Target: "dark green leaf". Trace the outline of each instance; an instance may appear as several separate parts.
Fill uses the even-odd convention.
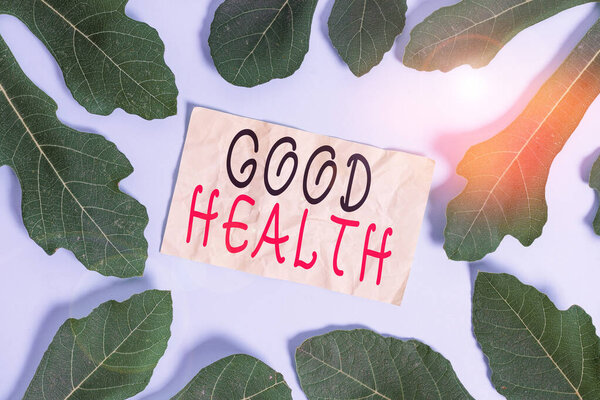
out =
[[[448,71],[462,64],[469,64],[473,67],[478,68],[487,65],[504,45],[521,31],[568,8],[593,1],[588,0],[464,0],[457,4],[437,10],[414,28],[411,33],[411,39],[406,48],[403,61],[406,66],[420,70],[435,70]]]
[[[255,86],[276,78],[283,78],[291,75],[299,68],[308,50],[311,24],[317,0],[226,0],[217,8],[211,27],[209,43],[213,60],[218,71],[224,79],[235,85],[249,87]]]
[[[473,322],[475,335],[488,359],[492,373],[492,381],[497,391],[510,400],[600,399],[600,343],[590,316],[578,306],[573,306],[565,311],[559,311],[546,295],[529,286],[523,284],[514,277],[506,274],[494,274],[480,272],[476,279],[473,298]]]
[[[4,41],[0,37],[0,166],[8,164],[15,172],[22,187],[22,210],[24,223],[31,238],[50,255],[59,247],[70,249],[86,267],[102,274],[123,277],[135,276],[143,273],[147,250],[147,243],[142,233],[148,221],[146,209],[135,200],[118,189],[118,182],[132,172],[133,168],[123,154],[116,149],[115,145],[98,135],[76,131],[62,124],[56,117],[56,104],[24,75]]]
[[[516,237],[524,245],[530,245],[541,233],[547,218],[547,207],[545,199],[545,187],[552,162],[583,117],[588,108],[600,92],[600,20],[587,33],[561,66],[542,87],[525,109],[512,124],[492,138],[470,148],[457,168],[457,173],[468,179],[467,187],[448,204],[444,247],[450,259],[471,261],[479,259],[496,249],[506,234]]]
[[[594,163],[590,174],[590,178],[589,183],[590,187],[594,189],[596,192],[600,193],[600,156]],[[596,234],[600,235],[600,209],[599,209],[594,219],[593,223],[593,227]]]
[[[402,31],[405,23],[406,5],[406,0],[336,0],[328,22],[329,34],[333,44],[342,58],[356,76],[362,76],[368,72],[381,61],[385,53],[391,49],[395,39]]]
[[[244,354],[237,354],[222,359],[202,369],[172,400],[279,400],[292,399],[291,390],[287,385],[282,375],[258,359]]]
[[[390,337],[386,338],[368,330],[354,330],[352,331],[335,331],[308,339],[296,351],[296,367],[302,388],[310,400],[324,399],[337,400],[365,399],[382,400],[396,400],[473,399],[458,380],[449,361],[426,345],[415,340],[404,341]]]
[[[113,400],[129,398],[144,389],[150,380],[154,368],[166,349],[172,320],[172,302],[170,292],[166,291],[150,290],[133,296],[124,302],[109,301],[94,309],[87,317],[80,319],[68,319],[59,329],[44,355],[32,381],[24,397],[24,400],[57,399],[109,399]]]
[[[177,105],[176,101],[177,93],[173,74],[164,61],[164,46],[156,31],[146,24],[129,18],[125,15],[126,0],[100,0],[84,2],[76,0],[31,0],[9,1],[0,1],[0,13],[11,14],[23,21],[28,27],[46,46],[57,61],[63,72],[66,83],[76,100],[92,113],[106,115],[119,108],[147,119],[162,118],[176,114]]]

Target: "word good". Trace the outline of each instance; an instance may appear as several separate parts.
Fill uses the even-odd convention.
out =
[[[396,151],[385,150],[197,107],[192,114],[164,237],[161,252],[270,277],[314,285],[337,291],[400,305],[406,284],[429,191],[434,162],[426,158]]]

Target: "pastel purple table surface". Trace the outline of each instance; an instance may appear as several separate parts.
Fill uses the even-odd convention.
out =
[[[0,168],[0,372],[0,398],[21,399],[44,352],[59,326],[69,317],[83,317],[103,301],[125,299],[148,288],[170,289],[173,297],[174,317],[169,347],[156,368],[148,387],[134,399],[166,399],[178,392],[202,367],[233,353],[246,353],[261,359],[283,374],[293,391],[294,399],[304,399],[295,373],[293,353],[302,340],[331,330],[364,327],[395,337],[420,339],[448,358],[467,389],[477,399],[501,399],[490,384],[488,367],[471,331],[471,297],[475,271],[507,272],[547,293],[561,310],[578,303],[598,322],[600,318],[597,286],[600,276],[600,238],[593,233],[591,223],[597,202],[594,193],[587,185],[587,177],[600,148],[600,102],[595,102],[552,166],[546,194],[550,214],[542,236],[527,249],[508,236],[495,253],[476,263],[449,261],[442,247],[446,203],[461,191],[465,181],[453,172],[468,147],[498,132],[513,120],[600,14],[593,4],[576,7],[519,33],[486,68],[475,70],[465,65],[447,73],[414,71],[400,62],[411,29],[434,10],[452,1],[408,1],[407,27],[379,66],[358,80],[342,62],[327,35],[327,20],[333,1],[319,1],[313,23],[309,51],[300,69],[293,76],[249,89],[232,86],[219,76],[211,60],[207,41],[210,23],[220,0],[190,1],[130,0],[126,13],[155,27],[166,45],[165,60],[175,74],[179,91],[177,115],[163,120],[146,121],[118,110],[107,116],[91,115],[73,99],[53,58],[39,40],[15,17],[0,16],[0,31],[26,74],[58,103],[58,116],[66,125],[107,136],[129,158],[136,171],[120,185],[147,207],[150,221],[145,233],[150,247],[144,277],[124,280],[104,277],[83,267],[70,252],[60,250],[50,258],[29,238],[20,218],[21,194],[17,178],[8,167]],[[437,161],[433,185],[403,305],[399,307],[287,282],[273,280],[158,253],[190,113],[195,104],[371,145],[425,155]]]

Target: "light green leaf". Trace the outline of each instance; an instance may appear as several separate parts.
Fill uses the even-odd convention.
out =
[[[352,331],[335,331],[308,339],[296,351],[296,367],[302,388],[309,400],[325,399],[334,400],[368,399],[387,400],[396,400],[473,399],[458,380],[449,361],[426,345],[415,340],[404,341],[390,337],[386,338],[368,330],[354,330]]]
[[[76,131],[62,124],[56,117],[56,104],[24,75],[4,41],[0,37],[0,166],[9,165],[15,172],[22,188],[22,210],[24,223],[31,238],[49,254],[61,247],[71,250],[86,267],[105,275],[128,277],[142,274],[147,254],[147,243],[142,233],[148,221],[146,209],[134,199],[118,190],[118,182],[132,172],[133,168],[123,154],[118,151],[115,145],[98,135]]]
[[[109,399],[113,400],[129,398],[144,389],[150,380],[154,368],[166,349],[172,320],[172,302],[170,292],[166,291],[150,290],[133,296],[124,302],[109,301],[94,309],[87,317],[80,319],[68,319],[59,329],[45,353],[23,400],[57,399]]]
[[[291,390],[286,383],[283,376],[258,359],[244,354],[236,354],[222,359],[202,369],[172,400],[281,400],[292,399]]]
[[[0,14],[9,14],[18,17],[41,40],[55,58],[63,72],[66,83],[76,100],[92,113],[104,115],[110,114],[115,108],[121,108],[129,113],[136,114],[146,119],[163,118],[176,114],[177,105],[176,101],[177,91],[173,74],[164,61],[164,46],[156,31],[146,24],[129,18],[125,15],[125,6],[128,0],[108,0],[83,2],[76,0],[21,0],[0,2]]]
[[[552,162],[583,117],[588,108],[600,92],[600,20],[587,33],[560,67],[542,87],[515,121],[491,139],[470,148],[457,168],[457,172],[468,180],[465,189],[448,204],[444,247],[449,258],[456,260],[477,260],[494,251],[507,234],[514,236],[525,246],[530,245],[541,233],[547,218],[547,207],[545,199],[545,187]]]
[[[225,0],[217,9],[212,23],[209,44],[213,60],[217,70],[225,80],[235,85],[249,87],[255,86],[276,78],[283,78],[291,75],[299,68],[309,47],[309,40],[312,20],[316,5],[316,0]]]
[[[336,0],[333,7],[328,23],[329,29],[329,34],[333,44],[342,58],[356,76],[362,76],[368,72],[381,61],[385,53],[391,49],[395,39],[402,31],[405,24],[406,0]]]
[[[411,39],[406,48],[403,61],[406,66],[420,70],[435,70],[448,71],[462,64],[470,64],[474,69],[487,65],[505,44],[521,31],[566,9],[593,1],[589,0],[463,0],[457,4],[439,9],[414,28],[411,33]]]
[[[600,156],[594,163],[590,175],[589,186],[594,189],[598,193],[600,193]],[[594,219],[593,223],[593,227],[596,234],[600,236],[600,209],[599,209]]]
[[[600,342],[590,316],[578,306],[573,306],[565,311],[559,311],[546,295],[506,274],[494,274],[480,272],[476,279],[473,298],[473,322],[475,335],[488,359],[492,373],[492,381],[497,391],[510,400],[524,399],[541,400],[600,399]]]

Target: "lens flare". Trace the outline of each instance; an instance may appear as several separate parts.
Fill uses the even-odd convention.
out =
[[[462,72],[457,78],[455,82],[455,92],[458,99],[469,102],[480,101],[484,98],[488,88],[488,82],[483,77],[483,76],[476,71],[469,69]]]

